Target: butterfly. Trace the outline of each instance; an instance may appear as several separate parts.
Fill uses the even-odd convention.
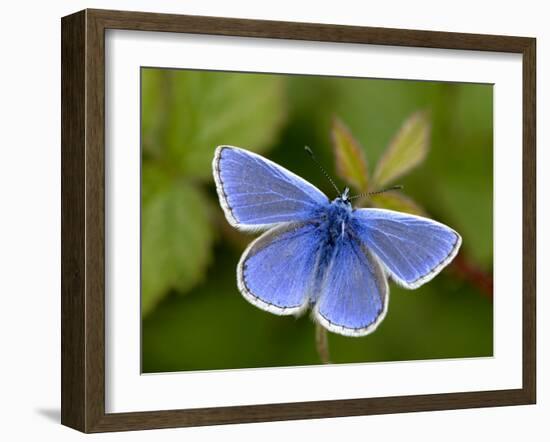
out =
[[[353,208],[348,187],[332,201],[320,190],[302,178],[264,157],[241,148],[224,145],[216,148],[213,163],[213,173],[220,204],[230,225],[240,230],[263,233],[249,244],[237,265],[237,285],[244,298],[258,308],[279,315],[299,315],[311,307],[313,318],[329,331],[347,336],[364,336],[374,331],[386,315],[389,298],[388,278],[407,289],[415,289],[435,277],[456,255],[461,244],[461,236],[451,228],[426,218],[378,208]]]

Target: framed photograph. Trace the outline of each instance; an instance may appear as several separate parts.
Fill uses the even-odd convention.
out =
[[[62,18],[62,423],[84,432],[97,432],[530,404],[536,399],[535,304],[535,57],[534,38],[98,10],[87,10]]]

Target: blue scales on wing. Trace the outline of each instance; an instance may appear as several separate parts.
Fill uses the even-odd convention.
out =
[[[385,316],[387,308],[389,292],[386,276],[381,265],[369,250],[355,238],[353,233],[348,226],[347,238],[337,241],[332,252],[332,258],[326,270],[323,274],[319,297],[315,309],[315,315],[317,319],[323,326],[331,331],[348,336],[362,336],[372,332]]]
[[[281,315],[296,314],[307,308],[315,283],[317,262],[321,243],[317,227],[313,222],[287,224],[273,228],[252,242],[248,248],[243,254],[237,268],[237,278],[240,291],[248,301],[260,308]]]
[[[359,209],[354,211],[353,222],[353,227],[357,234],[370,250],[376,255],[395,282],[407,288],[416,288],[434,277],[454,258],[461,244],[461,236],[452,229],[440,223],[421,217],[383,209]]]
[[[214,176],[221,205],[230,224],[238,228],[246,230],[257,230],[266,229],[280,223],[304,221],[312,218],[313,214],[321,207],[329,203],[328,198],[318,189],[303,179],[282,167],[256,154],[239,148],[228,146],[219,146],[216,151],[213,163]]]

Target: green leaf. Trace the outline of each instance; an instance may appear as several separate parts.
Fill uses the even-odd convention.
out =
[[[391,191],[369,196],[373,205],[379,208],[398,211],[421,216],[426,216],[426,211],[410,198],[401,193]]]
[[[384,186],[406,173],[422,162],[425,158],[429,148],[430,126],[430,120],[427,112],[417,112],[408,118],[396,134],[380,160],[377,166],[374,179],[378,186]]]
[[[366,159],[363,149],[353,136],[348,128],[338,119],[334,118],[331,131],[333,152],[335,156],[336,168],[338,176],[355,188],[359,192],[365,192],[368,188],[368,168]]]
[[[211,259],[213,239],[205,199],[198,189],[188,184],[167,178],[156,170],[144,168],[142,220],[142,315],[149,313],[157,302],[172,289],[182,292],[189,290],[201,280]]]
[[[218,145],[227,144],[243,147],[256,152],[263,152],[275,142],[286,115],[286,102],[284,77],[271,75],[239,73],[175,70],[163,70],[157,69],[151,74],[162,78],[157,83],[157,100],[165,100],[160,117],[144,109],[143,116],[144,132],[155,126],[148,119],[163,119],[162,128],[155,133],[144,133],[144,141],[156,135],[155,141],[160,147],[159,161],[163,164],[169,164],[178,174],[193,178],[212,179],[211,164],[214,151]],[[144,94],[148,83],[144,83]],[[144,102],[144,106],[152,100]]]

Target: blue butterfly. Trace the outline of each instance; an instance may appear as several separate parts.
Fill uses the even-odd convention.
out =
[[[348,188],[332,201],[316,187],[288,170],[261,156],[240,148],[229,146],[218,146],[213,161],[213,173],[221,206],[229,223],[234,227],[246,231],[266,231],[246,248],[237,266],[237,285],[245,299],[260,309],[279,315],[298,315],[311,306],[315,320],[331,332],[349,336],[363,336],[373,332],[386,315],[389,297],[388,277],[405,288],[414,289],[432,279],[457,255],[461,242],[461,236],[449,227],[426,218],[383,209],[352,207]]]

